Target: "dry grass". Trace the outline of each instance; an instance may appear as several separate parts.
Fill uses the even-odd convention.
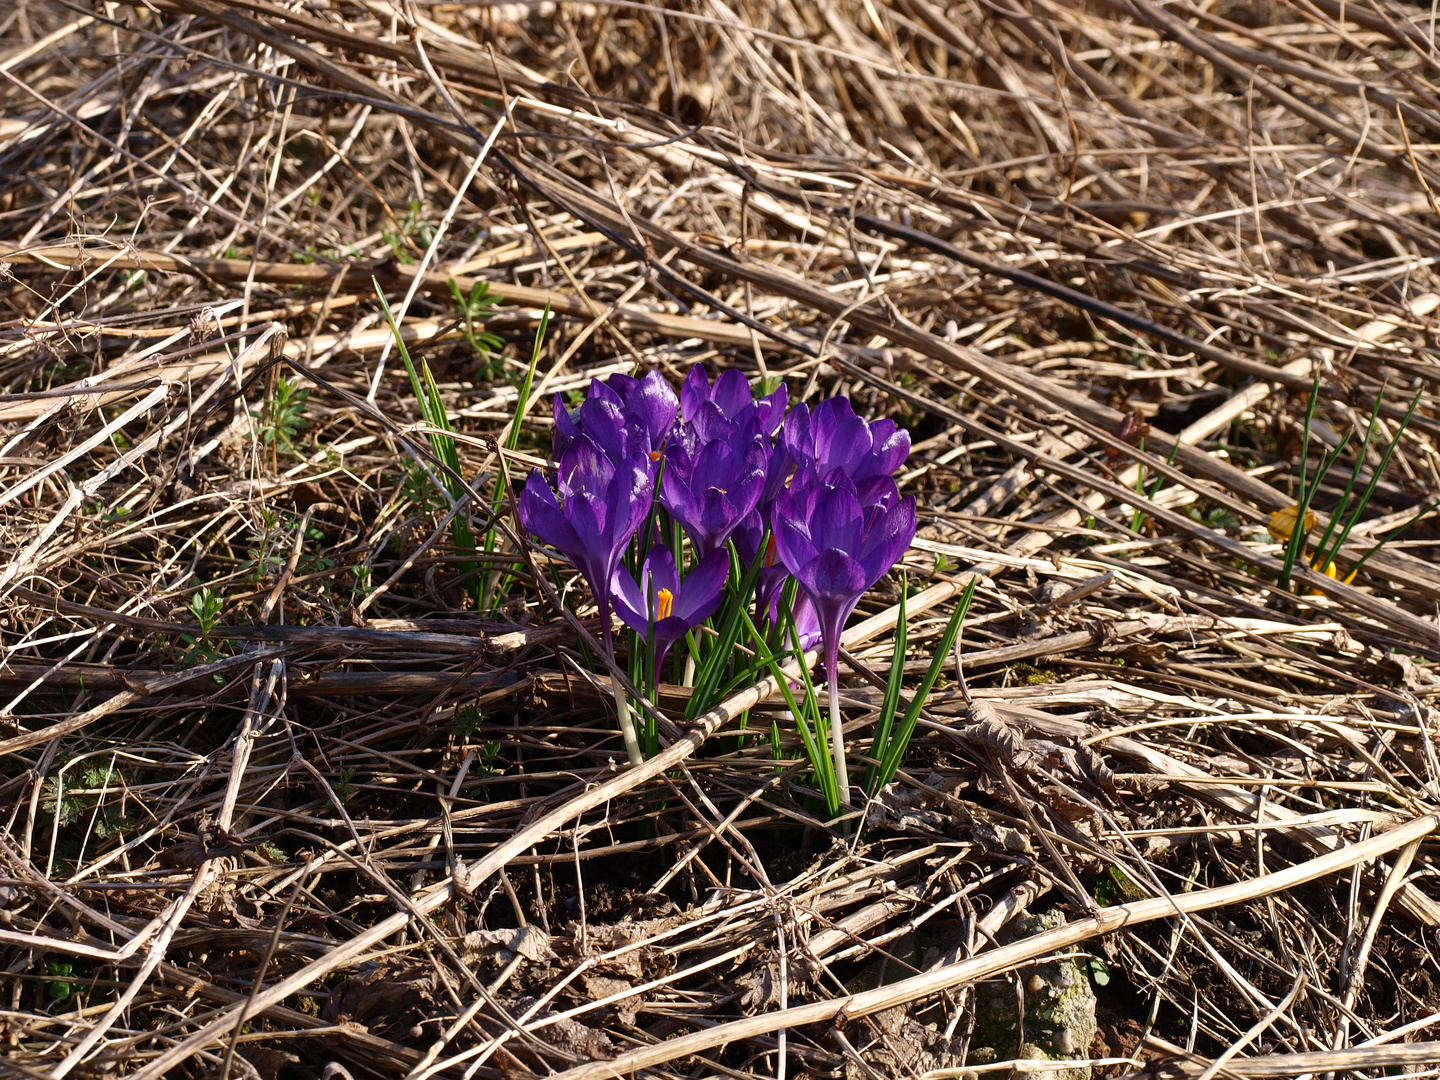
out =
[[[838,0],[822,4],[424,3],[172,0],[92,6],[30,0],[0,7],[0,645],[0,965],[0,1074],[188,1076],[906,1076],[976,1064],[976,987],[1022,985],[1046,956],[1080,954],[1100,980],[1096,1070],[1211,1077],[1428,1073],[1440,1062],[1435,841],[1440,785],[1436,533],[1440,90],[1433,12],[1394,1]],[[661,758],[627,771],[604,693],[584,680],[576,627],[546,602],[512,528],[504,486],[548,453],[549,398],[610,372],[655,367],[677,378],[695,361],[787,382],[793,400],[841,393],[910,427],[917,448],[901,484],[921,500],[921,534],[905,561],[916,680],[964,582],[983,575],[963,640],[972,703],[952,683],[932,698],[901,777],[845,839],[823,826],[793,733],[772,756],[773,683],[760,683],[694,725],[672,724]],[[1383,388],[1361,484],[1399,444],[1331,579],[1300,564],[1289,588],[1267,522],[1298,499],[1299,463],[1353,436],[1314,498],[1318,536],[1338,504]],[[379,313],[376,277],[444,390],[469,496],[453,506]],[[890,653],[899,575],[878,587],[848,641],[847,724],[866,731]],[[498,364],[476,354],[448,285],[485,280],[506,300],[486,326],[510,342]],[[497,452],[546,300],[555,310],[517,452]],[[452,511],[497,540],[476,571],[492,588],[477,612],[447,525]],[[1001,947],[1008,918],[1023,907],[1064,913],[1060,930]],[[1412,518],[1410,528],[1343,581],[1366,550]]]

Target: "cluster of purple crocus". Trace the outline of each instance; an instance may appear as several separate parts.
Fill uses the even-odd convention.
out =
[[[555,396],[553,445],[559,465],[555,489],[536,470],[530,476],[517,504],[524,528],[569,558],[589,584],[599,609],[606,647],[612,649],[611,612],[653,645],[657,670],[671,646],[710,617],[721,604],[731,567],[727,544],[733,543],[742,565],[751,565],[765,547],[756,594],[757,610],[775,624],[789,575],[799,583],[799,597],[792,615],[802,648],[821,642],[830,685],[832,745],[843,804],[850,802],[836,685],[840,633],[861,597],[898,561],[915,535],[915,499],[901,497],[892,475],[909,457],[909,435],[890,420],[866,421],[844,396],[826,399],[812,411],[802,402],[787,410],[786,388],[756,399],[742,373],[729,369],[711,383],[698,363],[686,376],[678,396],[659,372],[592,382],[583,404],[573,413]],[[658,502],[690,540],[690,567],[682,580],[677,552],[657,542],[650,545],[636,579],[622,564],[625,552],[649,517],[658,489]]]

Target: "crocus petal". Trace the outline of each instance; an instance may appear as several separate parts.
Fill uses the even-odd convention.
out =
[[[653,499],[654,464],[646,453],[630,455],[616,472],[605,493],[609,506],[609,543],[615,560],[620,552],[643,524],[650,510]]]
[[[761,540],[764,534],[764,521],[759,506],[744,516],[732,531],[730,537],[735,544],[743,569],[747,569],[756,557]]]
[[[678,597],[674,611],[675,617],[683,621],[687,629],[692,629],[710,616],[719,606],[730,567],[729,554],[722,550],[715,550],[706,555],[693,567],[678,591]]]
[[[626,426],[627,418],[622,406],[612,393],[609,397],[597,397],[592,386],[592,392],[579,411],[579,419],[582,430],[613,461],[619,461],[624,457],[627,449]]]
[[[660,491],[660,499],[662,506],[678,520],[683,521],[687,519],[690,507],[695,500],[685,471],[674,466],[673,459],[667,458],[667,465],[661,480]]]
[[[820,550],[833,549],[858,555],[864,535],[864,523],[859,502],[853,493],[840,486],[824,491],[810,515],[810,538],[815,547]]]
[[[712,391],[711,400],[718,406],[725,417],[732,420],[737,419],[742,409],[753,404],[752,396],[746,377],[737,369],[732,368],[723,372],[716,380]]]
[[[865,589],[864,572],[858,562],[842,551],[827,550],[795,575],[814,606],[824,644],[825,662],[832,667],[837,660],[841,634],[845,623]]]
[[[813,561],[801,568],[796,577],[815,602],[818,608],[825,604],[835,604],[858,600],[867,587],[865,571],[860,562],[845,552],[833,549],[826,549]]]
[[[768,436],[773,436],[783,420],[788,399],[788,388],[783,384],[771,394],[756,401],[756,408],[761,430]]]
[[[890,475],[880,475],[862,479],[856,482],[856,498],[861,506],[886,508],[898,500],[898,496],[895,492],[895,482]]]
[[[614,609],[626,626],[643,635],[647,632],[648,624],[644,594],[640,586],[623,566],[617,566],[613,571],[610,582],[612,602]]]
[[[847,475],[853,475],[854,466],[870,452],[871,442],[868,426],[863,419],[855,415],[845,398],[833,398],[821,403],[812,419],[811,427],[814,443],[814,460],[822,473],[836,468],[843,469]]]
[[[559,506],[554,494],[537,469],[532,471],[517,502],[517,508],[525,530],[570,557],[581,547],[580,540]]]
[[[670,550],[663,546],[654,546],[645,559],[646,593],[647,606],[652,604],[651,596],[657,596],[660,590],[668,590],[674,598],[682,591],[673,556]]]
[[[803,509],[804,493],[792,491],[780,494],[772,508],[772,528],[779,558],[791,574],[797,574],[798,569],[816,559],[819,552],[810,537],[808,523],[803,513],[795,512]]]
[[[876,463],[875,468],[877,472],[886,475],[892,474],[904,464],[910,455],[911,443],[909,432],[905,429],[897,428],[891,432],[887,432],[882,436],[877,430],[882,423],[894,424],[890,421],[878,421],[871,427],[874,440],[872,453]]]
[[[562,496],[569,498],[572,492],[584,491],[597,492],[604,491],[610,483],[615,471],[615,464],[587,433],[580,436],[561,458],[557,481]]]
[[[678,399],[669,384],[658,371],[651,371],[644,378],[639,380],[626,400],[626,407],[631,417],[638,421],[648,436],[651,448],[657,448],[661,446],[674,424],[678,406]]]
[[[916,529],[916,499],[911,496],[900,501],[879,519],[873,532],[866,538],[860,557],[867,589],[875,584],[903,555],[913,541]]]
[[[704,364],[696,363],[689,371],[683,381],[680,394],[680,416],[683,421],[690,422],[701,405],[711,399],[711,391]]]
[[[609,528],[610,509],[604,496],[578,490],[567,501],[565,508],[566,515],[582,547],[580,558],[585,561],[607,562],[604,551],[609,548]],[[604,576],[608,583],[608,573]]]
[[[576,419],[566,408],[562,396],[557,393],[552,397],[552,414],[554,421],[552,432],[552,456],[558,461],[580,435],[581,431]]]
[[[809,430],[810,412],[808,407],[804,402],[800,402],[790,409],[783,420],[781,440],[787,451],[797,462],[813,459],[813,446]]]
[[[608,377],[605,383],[608,389],[614,393],[624,408],[629,409],[631,396],[640,383],[640,379],[624,373],[617,373]]]
[[[701,402],[690,420],[696,439],[701,446],[717,441],[733,442],[735,434],[734,427],[714,401]]]

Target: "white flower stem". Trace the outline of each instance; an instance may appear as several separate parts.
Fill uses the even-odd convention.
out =
[[[618,679],[612,679],[612,683],[617,711],[617,719],[625,746],[630,766],[643,765],[645,759],[639,742],[624,689]]]
[[[696,670],[695,658],[693,654],[687,653],[685,661],[682,683],[682,686],[689,687],[693,687]]]
[[[840,806],[848,808],[852,806],[844,741],[843,726],[838,695],[838,665],[831,663],[829,673],[829,703],[831,736],[837,788]]]

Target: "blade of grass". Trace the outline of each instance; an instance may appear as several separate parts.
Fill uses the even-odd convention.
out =
[[[685,718],[692,719],[708,709],[724,675],[725,666],[731,658],[740,633],[743,610],[754,590],[763,561],[767,532],[755,557],[736,590],[725,602],[718,637],[708,651],[697,673],[695,689],[686,708]],[[730,546],[732,565],[732,578],[737,576],[738,558],[732,542]]]
[[[499,443],[505,451],[517,450],[521,427],[521,421],[528,407],[531,392],[551,314],[551,307],[548,300],[533,340],[531,359],[519,389],[515,412]],[[493,609],[503,604],[515,575],[494,571],[488,576],[483,607]],[[491,501],[491,521],[499,517],[506,499],[504,466],[502,460],[497,471]],[[496,549],[497,528],[492,524],[485,535],[484,550],[488,555]]]
[[[1416,393],[1394,437],[1390,443],[1363,494],[1357,503],[1353,513],[1349,517],[1330,554],[1332,559],[1340,550],[1367,507],[1379,482],[1382,477],[1412,418],[1423,390]],[[1372,431],[1375,421],[1372,417]],[[1373,554],[1374,549],[1366,555]],[[1360,468],[1357,464],[1357,475]]]
[[[1294,563],[1302,547],[1306,531],[1304,525],[1311,494],[1307,484],[1308,451],[1314,414],[1318,401],[1320,380],[1318,372],[1314,378],[1311,392],[1307,407],[1300,459],[1300,474],[1296,500],[1297,506],[1296,522],[1287,543],[1279,585],[1281,589],[1288,589]]]
[[[766,647],[763,637],[745,615],[745,620],[756,644],[757,656],[768,667],[779,686],[788,708],[794,718],[807,758],[811,765],[819,788],[831,815],[838,814],[840,807],[838,787],[834,776],[827,736],[810,681],[804,655],[794,631],[793,619],[787,609],[786,631],[794,643],[792,652],[799,662],[806,691],[804,708],[797,699],[790,685],[790,679],[780,668],[778,660]],[[808,722],[806,711],[809,707],[814,709]]]
[[[899,727],[884,750],[876,786],[871,793],[877,792],[892,781],[906,752],[920,713],[955,643],[973,597],[978,578],[971,577],[938,645],[921,686],[912,699]]]
[[[1434,509],[1434,504],[1429,504],[1422,508],[1415,516],[1398,526],[1366,552],[1355,564],[1347,578],[1347,582],[1352,579],[1363,565],[1384,546],[1392,541],[1412,525]]]
[[[427,433],[432,449],[444,467],[439,478],[454,505],[469,494],[461,478],[460,463],[455,441],[449,434],[454,430],[447,415],[440,392],[427,363],[422,360],[423,377],[418,374],[387,300],[377,280],[372,278],[375,290],[410,381],[424,420],[431,430]],[[457,555],[473,557],[476,551],[476,542],[465,513],[458,513],[451,519],[451,536]],[[476,564],[470,561],[462,561],[458,568],[461,574],[468,577],[467,588],[477,609],[484,600],[480,582],[475,578]]]
[[[902,685],[908,632],[906,623],[907,613],[908,580],[902,575],[898,620],[896,624],[895,641],[889,675],[877,725],[870,752],[871,763],[867,767],[862,789],[871,794],[875,789],[873,783],[879,763],[889,742],[894,720],[898,707]]]
[[[1374,434],[1377,418],[1383,401],[1384,387],[1378,393],[1369,420],[1365,436],[1347,485],[1334,513],[1316,546],[1316,555],[1311,567],[1323,573],[1339,549],[1339,545],[1326,556],[1327,545],[1339,522],[1344,516],[1359,476],[1363,469]]]

